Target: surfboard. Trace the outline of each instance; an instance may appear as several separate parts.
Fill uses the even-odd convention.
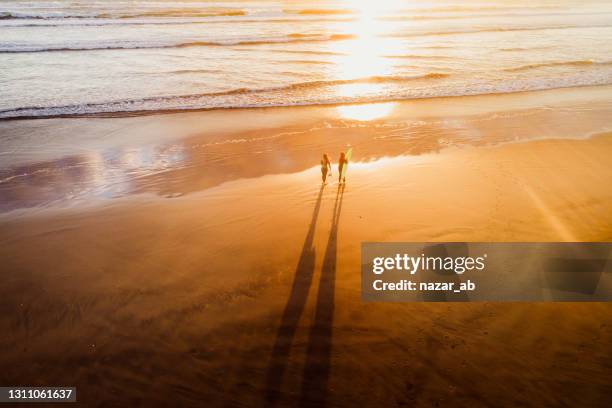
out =
[[[347,171],[348,163],[349,163],[352,156],[352,148],[350,148],[346,151],[345,156],[347,162],[343,167],[341,176],[341,180],[344,180]]]

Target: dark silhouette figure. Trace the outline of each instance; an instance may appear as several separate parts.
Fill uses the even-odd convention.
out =
[[[345,182],[345,176],[343,179],[342,175],[344,168],[344,167],[348,165],[348,160],[346,156],[345,152],[341,152],[338,161],[338,182],[340,183]]]
[[[300,406],[324,406],[326,402],[330,367],[332,331],[334,310],[335,284],[337,253],[337,235],[344,191],[344,185],[339,185],[334,205],[331,229],[323,261],[317,298],[314,322],[310,329],[306,360],[302,382],[302,386],[300,402]]]
[[[318,193],[310,224],[296,268],[294,279],[290,295],[284,310],[280,325],[278,329],[274,346],[272,351],[271,360],[267,375],[266,388],[266,400],[268,405],[275,404],[279,396],[278,390],[280,389],[290,350],[292,341],[306,302],[314,271],[315,253],[313,242],[316,224],[321,204],[324,185],[322,185]]]
[[[327,175],[329,171],[331,177],[331,163],[328,155],[324,153],[322,159],[320,163],[321,164],[322,182],[325,183],[326,181]]]

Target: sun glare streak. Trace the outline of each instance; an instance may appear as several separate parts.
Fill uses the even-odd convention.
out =
[[[527,185],[522,185],[525,191],[532,201],[535,206],[542,214],[554,231],[558,234],[559,238],[566,242],[577,242],[578,240],[567,225],[563,223],[559,216],[554,213],[551,209],[541,198],[536,192]]]

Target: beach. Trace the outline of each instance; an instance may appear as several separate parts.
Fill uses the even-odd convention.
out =
[[[360,301],[360,246],[362,242],[499,242],[611,241],[612,237],[612,142],[610,85],[531,92],[393,101],[369,104],[217,110],[153,115],[126,115],[3,121],[0,233],[0,263],[3,271],[0,289],[0,384],[76,385],[79,401],[92,406],[130,405],[219,406],[504,406],[607,406],[612,397],[612,307],[605,303],[369,303]],[[354,149],[345,184],[337,184],[337,156],[350,146]],[[323,152],[330,154],[334,167],[329,182],[323,186],[318,163]]]

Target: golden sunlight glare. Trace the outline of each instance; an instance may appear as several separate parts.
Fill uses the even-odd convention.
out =
[[[397,103],[392,102],[382,103],[362,104],[338,106],[337,110],[342,118],[363,121],[368,121],[382,118],[388,116],[391,112],[396,104]]]

